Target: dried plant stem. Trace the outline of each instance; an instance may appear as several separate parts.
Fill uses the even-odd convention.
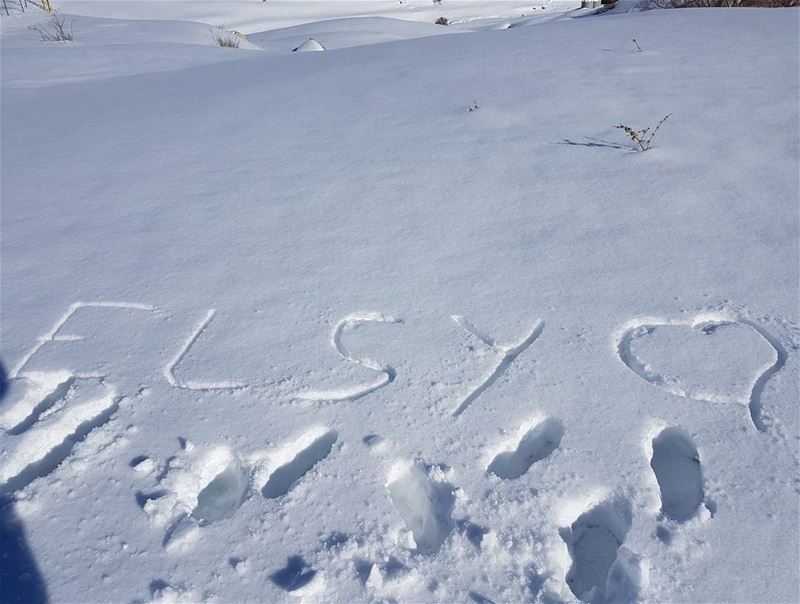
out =
[[[646,127],[646,128],[640,130],[636,130],[629,126],[621,124],[614,127],[625,131],[637,147],[639,151],[645,151],[650,147],[653,139],[664,122],[669,118],[671,114],[668,114],[659,121],[655,128]]]
[[[69,42],[73,41],[73,36],[72,21],[68,26],[65,18],[54,11],[49,21],[45,23],[30,26],[30,29],[38,33],[43,41],[48,42]]]
[[[210,28],[209,30],[212,38],[219,47],[228,48],[238,48],[241,40],[234,34],[225,30],[221,27],[218,27],[216,31]]]

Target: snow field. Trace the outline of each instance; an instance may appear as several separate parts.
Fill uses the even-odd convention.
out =
[[[797,44],[797,11],[694,11],[552,19],[526,26],[367,44],[362,30],[327,53],[291,53],[291,48],[215,48],[205,24],[76,17],[75,45],[45,45],[30,39],[25,20],[2,22],[2,338],[8,390],[0,404],[0,486],[19,550],[29,554],[28,578],[55,601],[768,601],[797,601],[798,403],[796,58],[785,50]],[[652,123],[673,112],[650,152],[634,153],[612,126]],[[217,3],[185,3],[179,18],[218,10]],[[143,8],[163,19],[161,4],[119,4],[120,12]],[[254,20],[249,33],[269,30]]]

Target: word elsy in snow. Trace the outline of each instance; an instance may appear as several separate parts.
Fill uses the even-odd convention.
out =
[[[365,323],[403,323],[402,319],[375,312],[359,312],[349,314],[336,323],[331,333],[330,342],[337,354],[347,361],[376,372],[376,377],[371,381],[353,386],[333,389],[303,389],[295,394],[299,399],[312,401],[335,401],[356,400],[384,387],[393,382],[397,374],[392,366],[367,357],[357,357],[349,352],[344,341],[347,332]],[[544,321],[538,320],[519,342],[511,344],[501,344],[475,326],[463,316],[453,315],[452,319],[470,335],[476,338],[496,356],[495,361],[490,371],[471,386],[469,391],[452,411],[452,416],[459,416],[508,369],[512,362],[536,340],[544,329]],[[63,334],[65,324],[83,309],[99,308],[156,313],[157,307],[150,305],[126,302],[76,302],[71,305],[46,333],[38,338],[36,343],[11,370],[9,377],[13,379],[35,373],[23,371],[33,357],[48,343],[81,340],[84,336]],[[195,391],[236,390],[246,388],[248,384],[232,381],[208,381],[186,380],[179,377],[176,372],[177,367],[199,340],[214,318],[216,311],[210,308],[163,367],[163,375],[167,382],[176,388]],[[105,377],[97,374],[74,374],[75,378],[96,379]]]
[[[753,425],[760,431],[766,431],[761,416],[761,395],[768,380],[784,366],[789,354],[777,338],[752,320],[718,312],[700,314],[688,319],[667,319],[639,318],[629,321],[614,336],[617,355],[622,363],[642,379],[675,395],[700,401],[741,404],[748,407]],[[666,367],[663,372],[653,371],[651,363],[641,359],[642,350],[648,355],[648,344],[659,343],[656,334],[682,328],[694,338],[698,335],[706,347],[709,340],[726,343],[726,348],[747,350],[760,347],[759,359],[734,359],[733,367],[746,366],[745,374],[729,381],[729,386],[715,389],[696,379],[686,367]],[[402,319],[375,312],[356,312],[346,316],[336,323],[331,333],[330,342],[336,353],[345,361],[375,372],[374,379],[352,386],[329,389],[305,388],[295,393],[296,398],[312,401],[335,401],[356,400],[387,386],[395,380],[397,373],[392,366],[372,358],[355,356],[348,350],[345,342],[347,333],[360,325],[370,323],[401,324]],[[459,314],[450,318],[469,335],[479,341],[494,358],[489,371],[469,386],[466,393],[451,410],[452,416],[458,417],[502,376],[519,355],[529,348],[544,331],[544,320],[538,320],[514,343],[500,343]],[[100,308],[130,312],[157,313],[156,306],[126,302],[75,302],[69,308],[20,360],[10,373],[11,378],[30,376],[37,372],[23,371],[33,357],[50,342],[81,340],[83,336],[63,334],[64,325],[83,309]],[[213,321],[216,310],[210,309],[202,317],[163,368],[163,375],[169,384],[180,389],[195,391],[236,390],[246,388],[248,384],[232,381],[205,381],[181,379],[176,373],[177,368]],[[75,379],[103,379],[99,374],[76,374]]]

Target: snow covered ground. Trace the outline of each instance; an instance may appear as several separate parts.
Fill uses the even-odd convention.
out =
[[[656,11],[595,16],[563,3],[522,18],[519,3],[417,2],[403,8],[390,2],[64,2],[74,43],[41,43],[27,27],[47,18],[32,11],[1,18],[2,361],[6,375],[1,409],[2,601],[113,602],[175,601],[260,602],[795,602],[800,599],[798,354],[800,343],[798,300],[798,11],[786,9]],[[670,113],[647,153],[636,153],[616,125],[651,126]],[[208,30],[217,24],[249,34],[238,49],[215,47]],[[290,53],[310,35],[332,51]],[[440,12],[464,24],[444,27],[431,24]]]
[[[247,0],[62,0],[59,5],[64,11],[80,15],[134,19],[190,20],[216,25],[224,24],[249,34],[260,31],[282,29],[336,19],[371,18],[382,17],[411,22],[431,24],[440,16],[444,16],[455,25],[468,29],[479,29],[512,19],[529,18],[551,18],[580,6],[580,0],[535,0],[531,2],[521,2],[517,0],[448,0],[437,3],[424,0],[311,0],[270,0],[266,2]]]

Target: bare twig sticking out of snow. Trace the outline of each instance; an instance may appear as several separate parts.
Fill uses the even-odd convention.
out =
[[[217,28],[219,30],[209,29],[212,38],[219,47],[228,48],[238,48],[240,44],[240,38],[233,33],[227,31],[222,28]]]
[[[629,126],[622,124],[615,126],[616,129],[624,130],[628,135],[636,146],[635,148],[639,151],[646,151],[651,145],[653,139],[663,123],[669,118],[671,114],[667,114],[657,125],[653,130],[649,127],[640,130],[636,130]]]
[[[71,21],[68,26],[65,18],[56,12],[53,12],[52,16],[47,22],[30,26],[30,29],[38,33],[43,41],[48,42],[69,42],[73,41],[73,29]]]

